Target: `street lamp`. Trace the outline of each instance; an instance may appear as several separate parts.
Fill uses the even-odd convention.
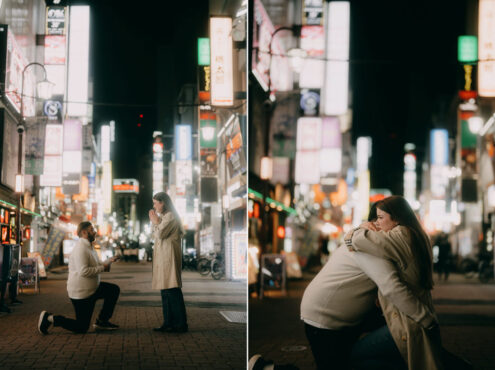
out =
[[[22,161],[23,153],[22,148],[23,134],[25,129],[24,106],[24,85],[25,73],[28,67],[35,66],[41,67],[44,73],[44,79],[37,84],[37,95],[43,99],[48,99],[51,95],[51,90],[54,84],[47,79],[47,72],[43,64],[32,62],[25,66],[22,72],[21,95],[21,101],[19,121],[17,125],[18,139],[18,170],[16,175],[15,190],[18,198],[17,217],[17,241],[20,246],[22,238],[21,225],[21,197],[24,190],[24,180],[22,172]]]

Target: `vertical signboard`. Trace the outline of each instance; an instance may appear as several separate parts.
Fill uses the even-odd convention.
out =
[[[103,167],[103,176],[102,180],[103,188],[103,212],[106,214],[110,214],[112,210],[112,161],[105,161]]]
[[[5,79],[1,82],[5,84],[4,88],[5,98],[10,105],[18,112],[20,112],[22,92],[24,94],[23,105],[23,115],[27,117],[35,116],[35,90],[34,73],[33,69],[28,69],[24,74],[24,89],[22,89],[22,74],[25,67],[28,63],[8,25],[0,25],[0,73]]]
[[[69,102],[67,108],[67,114],[70,116],[87,116],[88,86],[89,52],[89,25],[90,19],[89,6],[71,6],[70,11],[69,53],[68,62],[68,89],[67,98]]]
[[[211,17],[210,22],[211,58],[211,104],[215,106],[232,106],[234,102],[233,81],[232,38],[231,34],[232,30],[232,19],[225,17]]]
[[[159,192],[163,192],[163,154],[164,146],[162,141],[161,132],[154,132],[153,155],[153,170],[152,168],[153,183],[152,187],[153,191],[153,195]]]
[[[46,26],[45,35],[66,35],[66,14],[67,16],[66,8],[61,6],[48,6],[46,9]]]
[[[82,123],[77,120],[66,120],[64,123],[63,139],[64,149],[62,159],[63,172],[62,185],[63,193],[66,195],[80,194],[80,189],[82,166]]]
[[[479,18],[478,22],[479,26],[478,30],[479,42],[478,48],[479,52],[478,73],[478,92],[481,97],[495,97],[495,1],[491,0],[479,0]]]
[[[323,112],[327,115],[340,115],[346,113],[348,104],[349,53],[350,17],[350,3],[345,1],[329,2],[328,4],[327,41],[327,59],[325,73],[325,79],[323,103]]]
[[[192,129],[191,125],[181,124],[175,126],[175,145],[176,151],[175,149],[176,160],[192,160]]]
[[[335,176],[340,173],[342,166],[342,137],[340,129],[340,123],[337,117],[326,117],[322,119],[321,138],[322,139],[320,154],[320,167],[321,177],[331,175]]]
[[[60,124],[46,124],[45,142],[44,161],[43,174],[40,178],[40,186],[62,186],[62,163],[63,141],[63,126]]]
[[[302,18],[303,22],[301,23],[304,25],[315,25],[322,26],[323,24],[324,4],[324,0],[303,0],[303,11]]]

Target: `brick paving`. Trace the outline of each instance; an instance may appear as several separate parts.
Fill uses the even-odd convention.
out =
[[[443,346],[449,350],[469,360],[473,365],[475,369],[486,370],[495,368],[495,283],[482,284],[475,278],[467,279],[463,276],[453,274],[448,282],[437,283],[433,292],[435,307],[440,320]],[[283,296],[274,292],[262,300],[255,297],[249,297],[249,357],[258,353],[269,359],[274,360],[276,364],[292,364],[302,369],[314,369],[315,365],[308,342],[305,337],[303,325],[299,318],[299,307],[303,291],[313,276],[308,274],[301,281],[290,281],[287,294]]]
[[[50,335],[44,336],[37,331],[37,324],[40,311],[45,310],[74,318],[74,312],[66,291],[67,273],[50,274],[47,280],[41,281],[41,294],[35,294],[32,289],[27,289],[18,297],[24,304],[12,307],[12,314],[0,314],[0,369],[246,369],[246,324],[228,322],[218,311],[225,310],[246,312],[246,284],[241,282],[216,281],[209,277],[201,277],[197,272],[183,272],[183,289],[188,317],[189,332],[181,334],[173,333],[155,333],[151,329],[162,324],[161,302],[159,292],[151,290],[151,265],[147,263],[131,263],[119,262],[112,267],[112,272],[102,274],[102,280],[118,284],[122,291],[111,321],[120,325],[120,329],[112,332],[95,332],[92,328],[87,334],[73,334],[61,328],[50,328]],[[100,300],[96,306],[93,321],[102,304]]]

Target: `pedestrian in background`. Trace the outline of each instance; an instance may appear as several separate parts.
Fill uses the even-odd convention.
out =
[[[188,332],[186,312],[183,295],[181,290],[182,284],[181,276],[182,268],[182,260],[181,239],[185,233],[179,216],[168,194],[160,192],[153,196],[153,209],[149,211],[149,217],[152,224],[152,235],[154,240],[153,261],[152,289],[157,289],[161,291],[162,305],[164,322],[161,326],[153,329],[154,331],[165,332]]]
[[[444,281],[447,281],[449,276],[450,270],[451,246],[451,245],[448,239],[448,235],[443,232],[439,236],[437,242],[437,246],[439,247],[438,264],[438,277],[441,281],[443,273]]]
[[[115,256],[103,263],[99,260],[97,253],[92,244],[96,237],[96,231],[90,222],[85,221],[78,225],[77,234],[80,238],[69,258],[69,275],[67,283],[68,294],[74,307],[76,319],[70,319],[60,315],[54,315],[46,311],[41,312],[38,323],[38,331],[46,335],[51,324],[55,327],[60,327],[78,333],[86,333],[89,328],[96,301],[100,298],[104,300],[102,309],[94,325],[95,329],[104,330],[117,330],[119,326],[110,322],[117,301],[121,290],[117,285],[100,281],[100,273],[110,271],[110,265],[119,258]]]

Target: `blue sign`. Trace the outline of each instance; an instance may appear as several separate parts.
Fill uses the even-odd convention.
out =
[[[192,129],[191,125],[180,124],[175,126],[175,148],[176,160],[192,160]]]
[[[449,157],[449,152],[448,131],[445,129],[433,129],[430,133],[430,156],[432,165],[448,165]]]

